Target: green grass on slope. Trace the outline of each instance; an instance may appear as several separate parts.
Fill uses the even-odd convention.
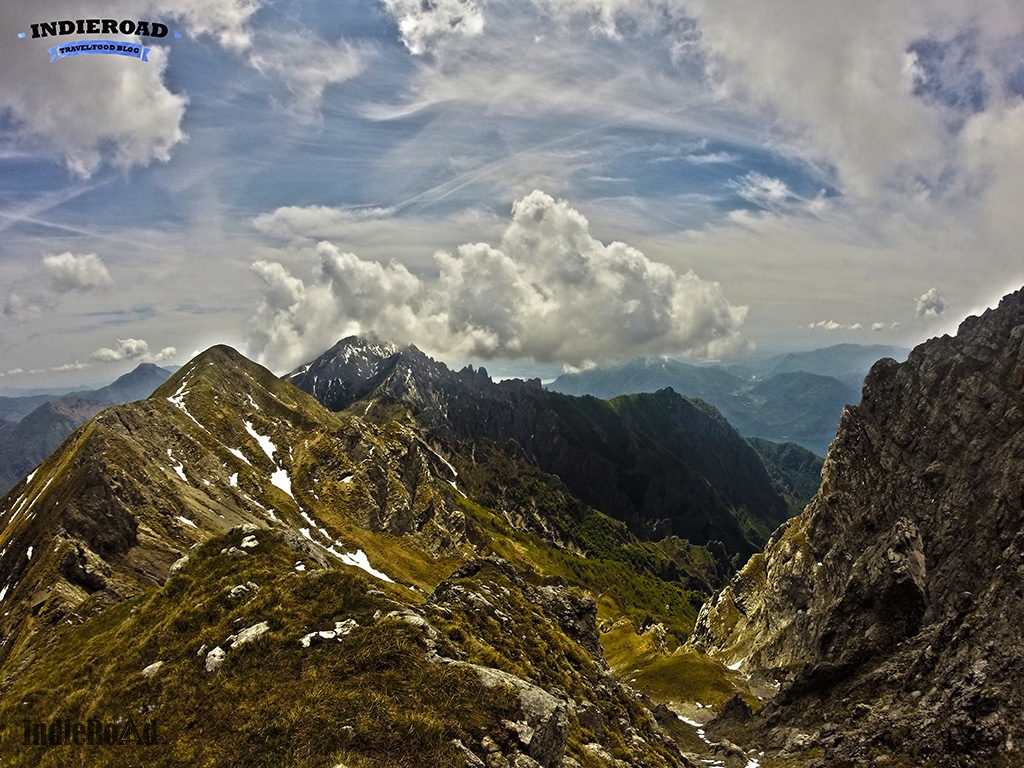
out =
[[[484,689],[474,672],[427,661],[417,630],[400,620],[374,619],[375,612],[392,609],[386,591],[409,602],[408,589],[375,581],[350,570],[295,571],[296,552],[267,532],[259,531],[259,546],[240,559],[221,554],[222,548],[241,545],[237,531],[206,543],[165,587],[104,610],[84,624],[63,626],[50,644],[0,695],[0,722],[4,722],[2,764],[6,766],[277,766],[400,766],[404,768],[463,765],[451,744],[453,738],[478,743],[486,726],[517,712],[513,693]],[[40,747],[23,744],[23,722],[113,720],[131,717],[138,727],[157,722],[158,745],[71,745]],[[216,645],[227,649],[226,637],[265,620],[270,630],[250,643],[228,651],[221,669],[206,672],[205,654]],[[308,632],[331,629],[348,618],[360,625],[345,637],[302,648],[298,639]],[[259,588],[231,598],[231,588],[250,582]],[[141,671],[158,660],[164,663],[152,677]]]
[[[584,556],[552,546],[536,534],[514,529],[505,520],[494,513],[468,500],[463,500],[462,504],[467,516],[486,537],[490,549],[510,562],[535,569],[541,573],[560,578],[587,591],[597,604],[600,618],[611,621],[626,617],[637,625],[659,622],[681,643],[692,630],[699,608],[703,601],[703,594],[637,570],[625,553],[620,553],[621,559]],[[658,545],[646,545],[653,549]]]

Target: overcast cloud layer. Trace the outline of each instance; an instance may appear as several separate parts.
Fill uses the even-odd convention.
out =
[[[1019,0],[911,0],[898,4],[733,0],[365,0],[361,2],[230,0],[127,0],[116,5],[50,1],[13,6],[0,21],[0,175],[0,387],[110,379],[140,361],[181,362],[194,350],[227,341],[281,372],[355,330],[415,343],[451,362],[498,359],[577,366],[645,353],[723,358],[751,347],[815,347],[845,341],[912,344],[944,331],[1024,283],[1024,221],[1017,210],[1024,195],[1024,9]],[[161,21],[180,36],[148,41],[149,62],[117,56],[82,56],[50,62],[47,47],[87,36],[32,40],[31,23],[111,16]]]

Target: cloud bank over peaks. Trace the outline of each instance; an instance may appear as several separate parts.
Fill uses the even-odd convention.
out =
[[[348,333],[372,333],[401,342],[412,342],[437,354],[462,357],[521,358],[579,366],[642,354],[686,354],[697,357],[721,357],[750,347],[740,331],[748,308],[730,304],[719,284],[702,279],[691,271],[680,274],[621,241],[604,245],[590,234],[588,220],[571,206],[538,190],[514,202],[511,221],[498,244],[474,243],[460,245],[454,253],[436,253],[437,277],[420,278],[396,262],[387,266],[361,259],[324,241],[315,248],[320,262],[310,279],[298,278],[279,262],[257,261],[252,268],[264,283],[263,296],[252,323],[249,352],[270,366],[285,368],[304,362]]]

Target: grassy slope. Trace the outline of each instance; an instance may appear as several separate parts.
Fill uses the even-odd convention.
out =
[[[111,718],[128,712],[159,713],[160,729],[177,734],[174,751],[150,754],[138,747],[139,764],[194,765],[320,765],[326,756],[349,765],[458,765],[450,739],[479,739],[484,724],[500,718],[510,702],[492,692],[484,697],[476,680],[442,666],[424,664],[418,636],[404,624],[391,626],[366,619],[387,606],[388,592],[407,604],[422,593],[374,582],[349,569],[296,573],[296,551],[262,533],[260,550],[240,560],[222,558],[220,549],[240,543],[221,534],[202,548],[180,575],[112,607],[97,606],[88,619],[63,618],[25,648],[21,666],[0,687],[0,720],[12,725],[3,743],[20,742],[21,720]],[[717,579],[716,564],[708,552],[676,538],[657,543],[639,542],[621,524],[584,506],[516,462],[501,466],[507,455],[479,448],[470,468],[461,460],[459,483],[490,508],[461,500],[471,540],[481,552],[496,552],[519,566],[579,587],[595,597],[603,625],[616,628],[601,637],[614,667],[632,663],[656,671],[664,658],[639,646],[641,628],[655,622],[665,627],[670,649],[688,634],[708,585]],[[295,391],[261,399],[260,418],[271,417],[311,432],[295,445],[289,462],[296,493],[336,535],[362,549],[395,578],[428,592],[474,551],[468,546],[442,557],[429,557],[406,537],[367,530],[353,521],[361,500],[336,476],[355,467],[337,454],[338,445],[364,429],[345,417],[322,421],[318,404]],[[4,765],[122,765],[125,752],[87,753],[64,747],[54,749],[18,748]],[[204,671],[200,646],[220,644],[233,632],[266,619],[271,631],[251,644],[232,652],[215,678]],[[192,412],[219,434],[221,424],[238,418],[236,409],[218,401],[214,382],[199,377],[190,384],[210,410],[203,414],[189,401]],[[409,454],[409,427],[388,421],[367,433],[369,446],[399,457]],[[699,694],[712,671],[677,665],[678,679],[662,679],[659,699]],[[342,618],[355,618],[361,628],[339,643],[302,650],[296,639],[307,631],[327,629]],[[492,644],[470,651],[469,659],[515,669],[515,648]],[[211,479],[245,467],[221,467],[220,458],[206,456],[196,445],[192,463],[213,461],[204,474]],[[190,419],[165,401],[178,387],[170,382],[148,411],[167,410],[185,423]],[[261,589],[237,602],[225,596],[232,586],[252,581]],[[509,524],[509,519],[532,516],[543,521],[544,532]],[[413,757],[395,753],[396,736],[417,740]],[[159,659],[165,664],[153,678],[142,677],[141,670]],[[52,460],[71,461],[75,451],[65,451]],[[93,428],[86,427],[73,440],[86,441]],[[187,457],[188,447],[175,443],[176,456]],[[278,382],[255,382],[272,392]],[[316,498],[302,495],[315,482]]]
[[[515,712],[512,694],[486,691],[472,671],[425,662],[418,632],[402,620],[374,620],[374,612],[391,608],[390,598],[415,599],[406,588],[374,581],[352,569],[295,571],[296,552],[265,531],[256,534],[261,544],[241,559],[221,555],[221,549],[239,546],[243,533],[235,531],[206,543],[165,587],[105,610],[86,624],[61,626],[49,647],[3,695],[0,720],[17,725],[5,734],[5,765],[77,766],[164,765],[318,766],[343,762],[350,766],[461,766],[451,739],[479,740],[488,725]],[[22,719],[37,721],[110,719],[131,714],[140,724],[156,720],[163,743],[153,747],[131,745],[111,747],[58,746],[44,749],[20,744]],[[248,644],[229,651],[220,671],[207,673],[201,647],[225,646],[226,637],[261,621],[269,622],[270,631]],[[330,629],[344,619],[354,619],[360,626],[341,640],[303,648],[298,639],[307,632]],[[260,588],[235,599],[228,595],[234,586],[251,582]],[[159,660],[164,664],[153,677],[144,677],[141,670]]]

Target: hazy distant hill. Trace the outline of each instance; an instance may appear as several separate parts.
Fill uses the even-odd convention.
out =
[[[171,371],[145,362],[103,388],[70,393],[59,398],[48,398],[16,423],[0,427],[0,494],[4,493],[51,453],[70,434],[100,411],[112,405],[145,398],[171,375]],[[36,398],[14,398],[20,401]]]
[[[60,395],[53,395],[41,394],[39,395],[13,396],[0,396],[0,421],[15,422],[19,421],[29,413],[47,402],[57,399]]]
[[[836,378],[798,371],[778,374],[744,387],[723,403],[722,409],[726,416],[742,434],[752,437],[762,437],[778,442],[796,442],[823,457],[835,433],[844,406],[860,401],[860,388],[847,385]]]
[[[590,395],[604,399],[640,392],[654,392],[669,386],[684,396],[699,398],[718,406],[745,386],[745,379],[716,366],[698,366],[672,359],[658,358],[640,358],[625,362],[562,375],[549,385],[548,389],[570,395]]]
[[[848,385],[859,389],[866,374],[877,360],[885,358],[892,358],[898,361],[905,360],[909,352],[907,348],[885,345],[862,345],[846,343],[809,351],[790,353],[771,358],[769,362],[771,373],[784,373],[800,371],[838,378]]]
[[[547,386],[550,390],[574,395],[589,394],[603,398],[638,392],[652,392],[667,386],[688,397],[696,397],[713,404],[742,435],[775,441],[796,443],[822,456],[834,436],[843,407],[860,400],[860,382],[872,363],[887,352],[896,354],[906,352],[894,347],[862,347],[855,345],[839,345],[835,347],[767,359],[760,369],[735,369],[731,372],[717,366],[697,366],[674,360],[642,359],[563,375]],[[832,364],[840,376],[825,375]],[[738,370],[745,370],[745,376],[738,375]],[[803,370],[794,367],[806,364]]]

